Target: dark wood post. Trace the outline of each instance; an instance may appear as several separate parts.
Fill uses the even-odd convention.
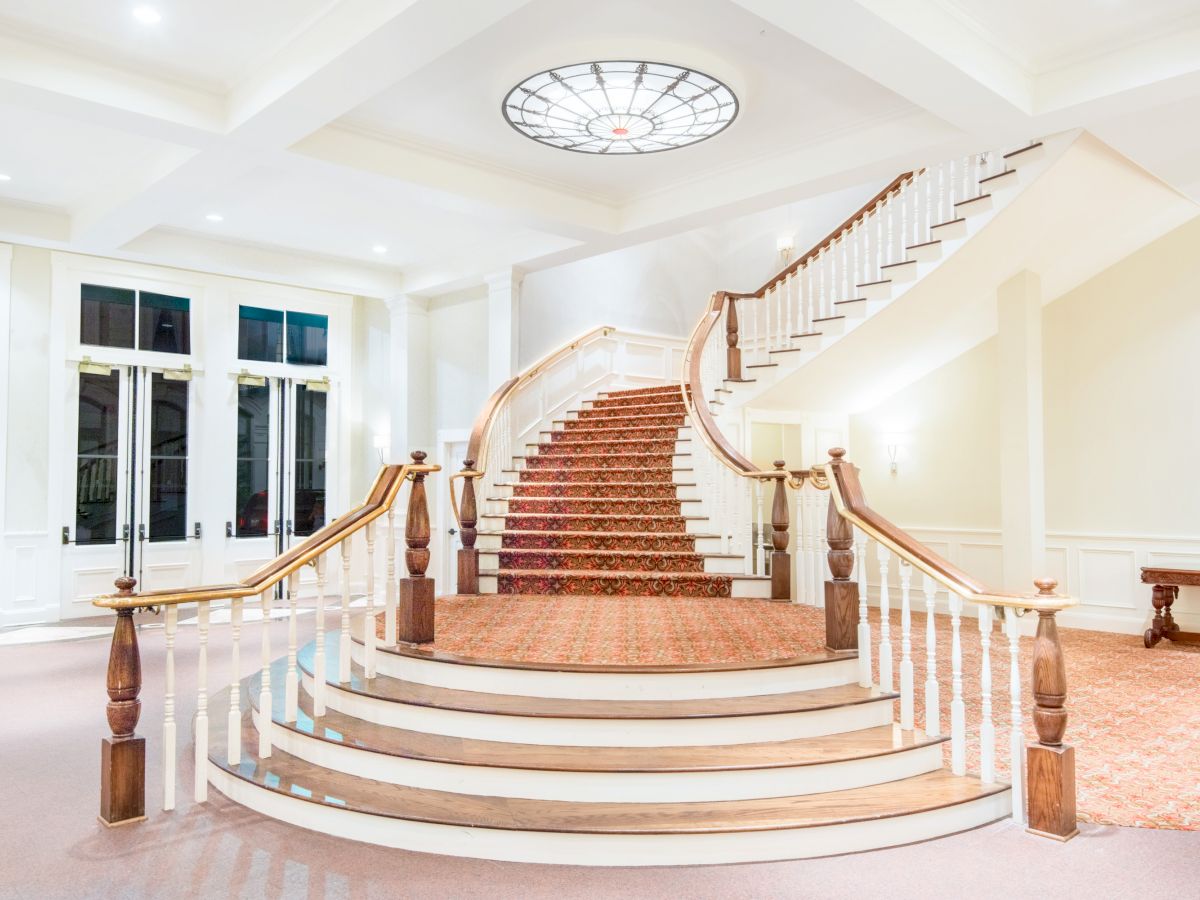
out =
[[[1058,633],[1054,610],[1040,610],[1033,652],[1032,688],[1035,700],[1033,718],[1039,742],[1029,745],[1027,752],[1028,830],[1033,833],[1065,841],[1077,834],[1074,748],[1063,743],[1067,720],[1065,704],[1067,692],[1065,665]],[[1039,596],[1054,597],[1057,582],[1052,579],[1038,579]]]
[[[742,378],[742,370],[741,351],[739,347],[739,326],[737,312],[736,300],[732,298],[727,298],[726,329],[727,355],[727,377],[731,380],[739,382]]]
[[[433,641],[434,635],[434,580],[424,576],[430,559],[430,525],[424,472],[413,472],[412,477],[412,488],[407,510],[405,534],[406,545],[405,560],[409,577],[400,579],[397,636],[399,642],[420,643]],[[410,455],[416,464],[424,463],[426,452],[415,451]]]
[[[133,618],[134,609],[119,609],[111,645],[106,684],[109,701],[106,710],[111,736],[102,740],[100,821],[109,826],[134,823],[145,819],[145,739],[135,734],[142,706],[139,697],[142,680],[139,648]],[[115,580],[119,596],[131,596],[137,580],[123,575]]]
[[[457,562],[457,593],[462,594],[479,595],[479,553],[476,547],[478,514],[474,483],[477,476],[472,473],[463,476],[464,485],[459,514],[462,548],[458,551]],[[475,460],[464,460],[464,472],[474,472]]]
[[[828,508],[827,523],[828,560],[832,578],[825,582],[826,647],[831,650],[858,649],[857,614],[859,600],[857,583],[851,579],[854,564],[853,527],[838,511],[831,492]],[[851,464],[844,460],[845,449],[833,447],[830,452],[830,479],[836,478],[838,467]]]
[[[787,551],[789,538],[788,534],[789,520],[785,464],[784,460],[777,460],[773,463],[778,476],[774,480],[774,491],[772,503],[772,554],[770,567],[772,586],[772,599],[781,600],[792,600],[792,584],[790,555]]]

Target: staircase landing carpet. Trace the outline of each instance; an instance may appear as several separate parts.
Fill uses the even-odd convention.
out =
[[[1162,646],[1147,652],[1138,637],[1064,628],[1061,632],[1069,681],[1067,742],[1076,748],[1079,817],[1093,823],[1200,831],[1200,646]],[[824,611],[812,607],[755,600],[645,597],[495,596],[444,597],[437,600],[435,648],[467,656],[528,661],[604,664],[655,664],[735,661],[791,657],[823,647]],[[964,617],[962,630],[964,685],[968,726],[968,766],[978,770],[980,643],[975,618]],[[996,627],[991,652],[998,760],[1006,759],[1010,728],[1007,642]],[[949,723],[950,624],[947,616],[935,618],[942,722]],[[916,722],[924,722],[925,616],[912,613],[912,653],[917,681]],[[1025,739],[1033,740],[1028,676],[1031,668],[1032,638],[1020,639]],[[893,613],[891,629],[898,672],[900,645],[899,614]],[[879,635],[877,611],[872,610],[876,661]],[[1007,766],[1001,764],[999,778],[1008,780]]]

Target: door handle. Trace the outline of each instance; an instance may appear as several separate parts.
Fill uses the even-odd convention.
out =
[[[146,540],[146,533],[145,524],[143,523],[138,525],[138,539],[140,543]]]
[[[194,523],[193,538],[200,539],[202,535],[202,530],[201,523],[198,521]]]
[[[227,538],[231,538],[234,536],[233,529],[233,525],[232,521],[227,521],[225,524],[225,535]]]
[[[293,523],[292,519],[286,519],[286,535],[290,537],[293,535]]]
[[[455,528],[451,527],[448,531],[449,535],[453,536],[457,534],[457,530]]]
[[[71,543],[69,526],[63,526],[61,534],[61,541],[63,545],[67,545]]]
[[[127,542],[130,538],[130,526],[126,523],[122,528],[122,540]]]

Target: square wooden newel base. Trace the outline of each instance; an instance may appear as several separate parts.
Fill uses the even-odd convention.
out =
[[[397,640],[401,642],[422,643],[433,641],[435,632],[434,603],[435,586],[433,580],[428,578],[405,578],[400,580],[397,625]]]
[[[857,622],[858,618],[858,585],[854,582],[825,581],[825,605],[826,647],[831,650],[850,650],[858,648]]]
[[[145,820],[145,738],[134,736],[122,739],[102,738],[100,822],[110,826],[129,824]]]
[[[1027,762],[1028,806],[1028,830],[1032,833],[1065,841],[1078,834],[1076,806],[1074,748],[1067,745],[1056,747],[1035,744],[1028,747]]]
[[[457,554],[457,591],[461,594],[479,594],[478,557],[478,551],[474,549],[458,549]]]

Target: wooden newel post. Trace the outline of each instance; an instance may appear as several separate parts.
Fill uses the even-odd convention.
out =
[[[742,377],[741,351],[739,347],[739,326],[737,312],[736,300],[732,298],[727,298],[726,331],[727,353],[727,376],[730,380],[739,381]]]
[[[1077,834],[1074,748],[1063,743],[1067,720],[1065,704],[1067,692],[1065,665],[1058,633],[1054,610],[1040,610],[1034,645],[1032,685],[1035,702],[1033,721],[1038,734],[1038,742],[1029,745],[1027,752],[1028,828],[1030,832],[1066,841]],[[1040,596],[1054,597],[1057,583],[1054,579],[1039,579],[1035,581]]]
[[[400,579],[397,631],[397,641],[417,644],[434,640],[434,580],[424,576],[430,560],[430,526],[424,472],[413,472],[412,477],[412,489],[407,509],[405,533],[406,546],[405,559],[409,577]],[[427,453],[415,451],[410,455],[417,465],[424,462]]]
[[[858,649],[857,614],[859,599],[859,585],[851,579],[854,563],[853,544],[854,540],[853,525],[839,513],[831,492],[828,508],[827,523],[828,560],[831,577],[825,584],[826,647],[831,650]],[[844,460],[845,450],[841,448],[832,448],[829,479],[836,478],[838,467],[851,464]]]
[[[789,519],[785,465],[785,460],[776,460],[773,465],[778,474],[775,480],[772,507],[772,554],[770,567],[772,587],[772,599],[792,600],[791,559],[787,551],[789,538],[788,533]]]
[[[119,609],[111,645],[106,684],[109,701],[106,710],[111,736],[102,740],[100,821],[107,825],[129,824],[145,819],[145,739],[135,733],[140,714],[141,665],[136,630],[133,620],[133,609]],[[115,580],[119,596],[132,596],[136,580],[123,575]]]
[[[476,475],[465,475],[459,514],[462,548],[458,551],[457,562],[457,590],[459,594],[479,595],[478,550],[475,546],[477,538],[476,528],[478,519],[475,486]],[[474,472],[475,460],[464,460],[464,472]]]

